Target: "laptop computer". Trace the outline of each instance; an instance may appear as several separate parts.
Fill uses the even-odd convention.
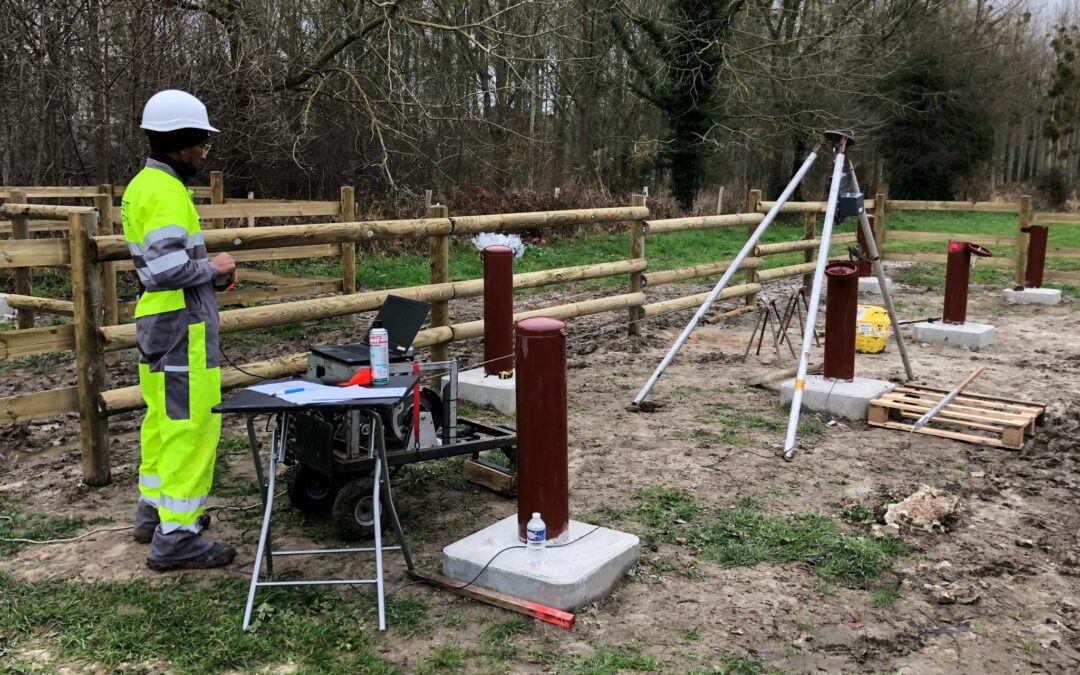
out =
[[[430,310],[430,303],[403,298],[399,296],[388,295],[372,322],[379,320],[387,331],[388,335],[390,357],[405,357]],[[364,337],[360,342],[345,345],[312,347],[309,351],[348,365],[361,365],[367,363],[369,359],[368,331],[364,331]]]

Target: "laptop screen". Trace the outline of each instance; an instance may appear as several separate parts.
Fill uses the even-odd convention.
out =
[[[426,318],[430,309],[430,304],[425,302],[403,298],[399,296],[388,295],[375,318],[381,321],[383,328],[387,329],[391,352],[404,353],[409,349]],[[364,344],[367,342],[365,333]]]

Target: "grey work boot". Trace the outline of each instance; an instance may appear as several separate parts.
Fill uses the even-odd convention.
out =
[[[152,541],[155,530],[160,521],[156,506],[140,498],[136,512],[135,521],[132,533],[135,541],[141,544],[148,544]],[[209,514],[203,512],[196,521],[202,529],[209,529],[212,520]]]
[[[177,530],[165,535],[159,527],[154,533],[147,562],[148,569],[160,572],[188,569],[204,569],[222,567],[231,563],[237,554],[233,547],[203,539],[202,535],[184,530]]]

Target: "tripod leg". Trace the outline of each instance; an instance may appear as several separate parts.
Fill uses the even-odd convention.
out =
[[[745,259],[752,251],[783,205],[794,191],[816,159],[823,144],[819,142],[809,154],[795,175],[729,266],[720,280],[689,322],[656,369],[634,399],[632,404],[639,405],[643,401],[706,312],[719,295]]]
[[[893,327],[893,331],[908,380],[915,379],[910,363],[906,347],[902,336],[894,309],[891,295],[887,287],[878,249],[865,211],[859,213],[859,226],[864,236],[871,259],[874,271],[877,278],[885,307],[891,323]],[[859,187],[853,165],[849,164],[849,169],[852,189],[858,193]]]
[[[762,318],[760,312],[758,312],[752,332],[745,351],[744,352],[744,362],[746,361],[758,332],[759,326]]]
[[[833,225],[835,220],[840,185],[844,170],[846,141],[841,141],[838,148],[834,166],[814,277],[807,313],[807,318],[796,376],[784,447],[784,458],[790,461],[793,455],[808,365],[809,354],[816,330],[816,317],[818,310]]]
[[[781,332],[781,319],[780,314],[774,300],[772,301],[771,306],[776,319],[777,330],[774,334],[774,341],[778,354],[778,361],[779,359],[779,346],[787,336],[786,331]],[[796,355],[789,339],[788,342],[789,350],[793,359]]]

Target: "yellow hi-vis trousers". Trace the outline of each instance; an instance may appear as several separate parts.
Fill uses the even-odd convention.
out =
[[[220,368],[206,366],[205,323],[187,325],[187,366],[165,365],[163,371],[151,372],[149,363],[139,363],[139,384],[147,409],[141,428],[141,462],[139,470],[139,490],[143,499],[157,506],[162,532],[166,534],[181,529],[198,532],[197,518],[202,514],[211,486],[221,423],[220,416],[210,411],[220,400]]]

